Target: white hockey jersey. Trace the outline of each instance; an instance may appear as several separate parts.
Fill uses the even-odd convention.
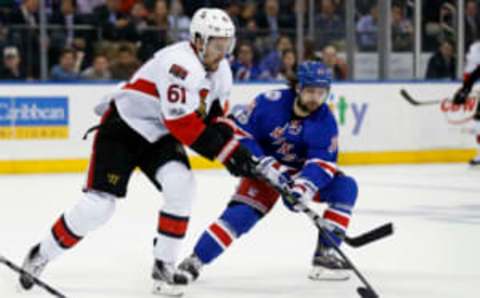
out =
[[[152,143],[167,134],[171,133],[185,144],[190,145],[200,133],[199,126],[204,125],[198,117],[199,113],[207,114],[214,100],[218,99],[222,107],[228,107],[228,100],[232,86],[232,74],[226,58],[220,62],[219,67],[215,72],[206,72],[203,66],[189,42],[179,42],[160,50],[135,73],[129,82],[120,85],[114,93],[108,95],[108,101],[114,100],[120,116],[130,127]],[[97,113],[105,111],[105,102],[95,109]],[[174,131],[181,131],[181,135],[176,135]]]
[[[468,52],[466,56],[465,74],[469,74],[473,72],[474,71],[476,67],[480,65],[480,41],[476,41],[470,45]]]

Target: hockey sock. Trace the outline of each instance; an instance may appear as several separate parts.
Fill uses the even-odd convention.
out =
[[[96,229],[108,221],[113,214],[115,207],[115,197],[104,193],[90,192],[85,193],[85,197],[80,200],[74,207],[60,216],[54,224],[50,232],[42,241],[40,247],[40,253],[48,258],[48,260],[52,260],[57,257],[65,251],[75,246],[89,232]]]
[[[160,211],[157,230],[158,234],[154,246],[154,255],[156,259],[169,263],[173,263],[177,260],[180,249],[188,227],[189,217],[184,217]]]
[[[341,244],[343,236],[345,235],[350,219],[351,215],[351,211],[346,209],[339,208],[335,208],[329,207],[324,213],[323,217],[330,226],[330,228],[326,229],[327,232],[334,241],[336,246],[338,246]],[[325,247],[331,247],[332,243],[321,233],[319,235],[319,243]]]
[[[162,191],[165,201],[158,218],[157,233],[153,253],[155,259],[160,260],[166,263],[174,264],[177,260],[188,226],[189,218],[193,201],[195,197],[195,185],[193,175],[186,165],[179,161],[173,160],[162,166],[157,172],[156,179],[162,187]]]
[[[251,207],[247,205],[239,203],[234,203],[229,205],[219,219],[210,225],[208,229],[201,236],[194,249],[194,252],[204,264],[210,263],[220,255],[232,244],[234,240],[250,230],[258,221],[261,217],[260,213]]]

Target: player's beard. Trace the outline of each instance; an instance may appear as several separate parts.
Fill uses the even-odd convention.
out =
[[[313,103],[310,105],[307,104],[303,102],[300,96],[298,96],[295,101],[295,104],[299,110],[303,113],[307,115],[312,113],[313,112],[317,109],[318,109],[318,105],[314,103]]]

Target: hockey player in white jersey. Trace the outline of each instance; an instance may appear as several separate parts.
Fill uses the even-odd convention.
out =
[[[480,40],[475,42],[471,45],[467,54],[465,71],[463,83],[461,87],[455,94],[453,99],[454,104],[463,104],[466,102],[474,84],[480,77]],[[480,165],[480,104],[477,102],[477,107],[473,119],[475,122],[473,130],[476,136],[476,140],[478,145],[478,152],[475,158],[470,161],[470,165]]]
[[[181,294],[178,286],[187,282],[175,272],[175,265],[182,241],[186,233],[194,194],[194,182],[188,158],[182,145],[186,145],[208,159],[221,161],[234,176],[253,176],[255,163],[249,151],[239,144],[234,135],[234,128],[221,122],[232,85],[232,74],[225,56],[233,50],[235,29],[230,17],[223,10],[202,8],[196,12],[191,23],[191,41],[174,44],[159,51],[136,72],[130,81],[108,96],[108,100],[97,107],[95,112],[103,114],[95,136],[84,194],[75,206],[61,215],[43,240],[32,248],[25,259],[23,269],[38,277],[48,263],[75,245],[90,232],[107,222],[114,212],[117,199],[125,197],[129,178],[135,167],[139,167],[163,194],[164,204],[159,214],[157,233],[154,243],[154,264],[152,276],[154,280],[154,293],[170,295]],[[29,276],[20,276],[20,284],[25,289],[33,288],[34,282]]]

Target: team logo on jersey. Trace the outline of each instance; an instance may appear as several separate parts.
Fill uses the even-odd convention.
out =
[[[279,147],[281,148],[277,149],[277,153],[283,155],[282,160],[288,162],[294,161],[296,158],[296,154],[292,153],[291,151],[293,150],[294,146],[295,145],[291,144],[285,142]]]
[[[183,80],[188,76],[188,71],[179,65],[177,64],[173,64],[168,72],[174,76],[179,78]]]
[[[301,120],[292,120],[290,123],[289,128],[288,130],[290,134],[295,135],[299,135],[302,130]]]
[[[207,105],[206,102],[209,92],[209,90],[204,88],[199,91],[199,95],[200,101],[197,111],[202,117],[206,117],[207,113],[206,109]]]
[[[274,139],[280,139],[284,134],[285,130],[285,126],[283,127],[276,127],[270,134],[270,136]]]
[[[268,91],[265,95],[266,98],[271,101],[276,101],[280,99],[281,99],[282,95],[280,91],[276,90],[270,90],[272,91]]]

